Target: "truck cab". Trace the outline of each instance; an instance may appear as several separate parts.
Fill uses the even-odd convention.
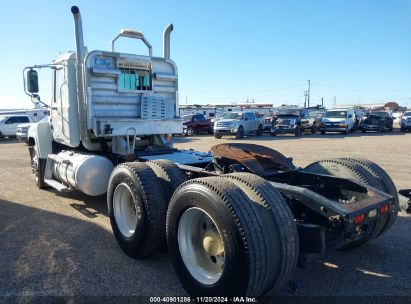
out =
[[[52,173],[50,168],[56,163],[67,161],[67,155],[62,153],[64,160],[57,155],[67,150],[92,154],[103,162],[107,160],[113,165],[129,160],[135,160],[144,155],[173,153],[173,145],[172,134],[183,133],[182,119],[177,117],[178,99],[178,73],[176,64],[170,59],[170,35],[173,29],[172,24],[166,27],[163,34],[164,44],[163,57],[154,56],[151,45],[142,32],[131,29],[123,29],[110,43],[110,49],[90,51],[84,46],[81,15],[78,8],[73,6],[71,10],[74,19],[76,51],[63,54],[50,64],[25,67],[25,91],[36,105],[41,103],[49,108],[50,118],[42,121],[31,127],[28,138],[30,154],[35,163],[35,172],[39,171],[40,177],[45,174],[45,180],[53,187],[60,187],[51,180],[57,175]],[[49,105],[43,103],[39,95],[39,83],[37,70],[41,68],[52,68],[52,99]],[[141,55],[122,53],[115,49],[115,43],[120,38],[137,39],[146,44],[148,55]],[[96,173],[97,177],[107,186],[109,171]]]

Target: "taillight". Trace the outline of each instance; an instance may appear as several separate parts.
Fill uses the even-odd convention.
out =
[[[365,218],[365,214],[361,214],[354,217],[354,223],[357,225],[361,223]]]
[[[389,209],[389,205],[387,204],[385,204],[381,206],[380,207],[379,209],[381,214],[386,213]]]

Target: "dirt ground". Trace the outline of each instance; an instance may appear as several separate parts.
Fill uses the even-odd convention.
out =
[[[52,190],[37,190],[32,179],[27,149],[25,145],[14,140],[0,139],[0,297],[9,296],[186,296],[175,274],[167,253],[159,252],[146,260],[133,260],[122,252],[114,239],[106,212],[106,196],[90,197],[77,193],[62,194]],[[411,243],[411,216],[401,212],[392,229],[379,238],[358,249],[348,252],[329,252],[304,268],[297,268],[294,279],[281,290],[272,290],[268,295],[306,296],[411,296],[411,275],[410,271]],[[393,179],[398,189],[411,188],[411,133],[392,132],[379,134],[357,133],[346,135],[308,135],[297,138],[290,136],[280,136],[273,138],[269,136],[243,138],[242,142],[261,144],[278,150],[288,156],[292,156],[296,165],[303,167],[318,159],[337,157],[361,157],[370,159],[384,167]],[[208,135],[198,135],[191,137],[177,137],[175,147],[208,151],[211,146],[218,143],[237,141],[229,137],[218,140]]]

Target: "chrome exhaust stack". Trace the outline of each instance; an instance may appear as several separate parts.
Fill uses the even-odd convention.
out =
[[[173,24],[169,24],[165,29],[163,33],[163,57],[167,59],[170,59],[170,37],[171,33],[173,30]]]
[[[77,64],[83,64],[84,58],[84,45],[83,36],[82,21],[80,12],[78,7],[76,6],[72,6],[71,9],[72,14],[73,14],[75,30],[75,36],[76,50]]]
[[[87,125],[86,116],[87,111],[85,101],[84,86],[83,81],[84,77],[83,72],[84,59],[85,55],[85,50],[83,38],[82,20],[79,8],[76,6],[72,6],[71,11],[73,15],[75,30],[76,57],[76,73],[77,95],[78,109],[79,117],[80,135],[81,141],[83,145],[86,149],[92,150],[92,145],[89,138],[87,131]]]

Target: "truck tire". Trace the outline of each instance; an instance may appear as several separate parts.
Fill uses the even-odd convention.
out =
[[[301,135],[301,126],[299,125],[297,125],[295,129],[295,137],[300,137]]]
[[[270,275],[271,264],[275,258],[273,250],[267,246],[271,241],[266,233],[270,227],[262,217],[257,205],[251,202],[245,193],[231,181],[222,177],[205,177],[188,181],[179,187],[172,197],[168,210],[167,219],[167,239],[169,251],[174,268],[184,288],[190,296],[249,296],[258,297],[262,295],[266,281]]]
[[[182,170],[174,163],[168,160],[157,160],[153,161],[147,161],[146,164],[153,170],[157,177],[160,181],[162,185],[166,200],[167,206],[175,190],[183,183],[187,180],[186,176]]]
[[[383,229],[379,234],[380,235],[389,230],[394,223],[397,217],[399,210],[399,204],[400,206],[399,200],[398,193],[394,183],[390,177],[385,170],[375,163],[370,161],[366,159],[356,158],[343,158],[341,159],[351,161],[360,165],[376,178],[379,182],[380,186],[376,188],[388,194],[392,195],[394,199],[394,203],[393,207],[387,215],[387,219]]]
[[[295,270],[299,255],[299,243],[297,227],[290,209],[282,196],[271,184],[261,177],[250,173],[234,173],[223,176],[229,179],[242,189],[249,199],[259,207],[263,207],[264,215],[268,212],[270,216],[267,220],[270,228],[264,232],[269,239],[271,249],[274,253],[274,258],[271,264],[270,275],[263,289],[263,293],[267,292],[271,289],[280,287],[290,279]]]
[[[240,139],[244,137],[244,128],[241,126],[240,126],[237,131],[235,137],[236,139]]]
[[[324,130],[322,130],[320,131],[323,136],[326,132],[325,130]]]
[[[339,159],[328,159],[315,162],[307,166],[304,170],[309,172],[334,176],[351,179],[378,189],[380,185],[377,179],[361,166],[353,162]],[[347,250],[356,248],[377,237],[383,229],[386,221],[386,213],[382,216],[379,216],[373,228],[371,235],[365,236],[362,239],[346,242],[338,249]]]
[[[121,249],[128,255],[133,258],[142,258],[150,254],[164,243],[165,235],[165,224],[167,207],[165,194],[160,181],[152,169],[145,163],[134,162],[130,163],[123,163],[114,168],[109,181],[107,195],[108,213],[114,235]]]
[[[349,129],[347,125],[346,129],[342,132],[345,136],[346,135],[349,133]]]
[[[216,133],[215,131],[214,136],[216,139],[221,139],[222,138],[222,134],[217,132]]]
[[[316,134],[317,130],[317,126],[316,125],[312,125],[311,128],[311,132],[312,134]]]
[[[257,136],[262,136],[263,134],[263,130],[262,125],[259,125],[259,126],[256,132]]]
[[[38,153],[36,148],[35,147],[31,147],[29,148],[29,152],[31,159],[31,163],[32,173],[34,177],[36,185],[39,189],[43,189],[47,188],[47,184],[44,182],[44,178],[46,165],[46,159],[42,159],[38,157]]]

